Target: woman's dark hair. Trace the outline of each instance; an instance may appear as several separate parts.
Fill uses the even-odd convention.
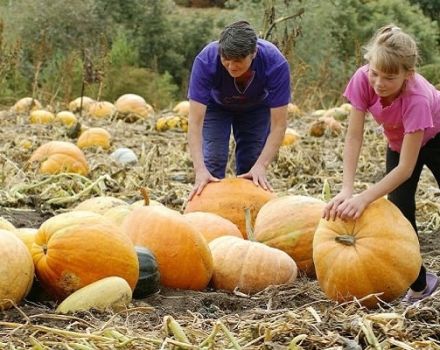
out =
[[[237,21],[225,27],[220,36],[219,43],[219,51],[221,56],[227,59],[240,59],[252,54],[256,51],[257,37],[255,30],[250,25],[247,21]]]

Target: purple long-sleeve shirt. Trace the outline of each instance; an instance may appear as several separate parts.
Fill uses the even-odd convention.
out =
[[[251,81],[243,92],[237,89],[234,79],[221,64],[218,41],[208,44],[197,56],[193,64],[189,86],[188,99],[194,100],[205,105],[212,104],[217,104],[228,110],[248,110],[260,106],[265,106],[272,108],[288,105],[291,97],[290,80],[290,72],[288,62],[275,45],[263,39],[257,39],[257,55],[252,62],[251,67],[254,73]]]

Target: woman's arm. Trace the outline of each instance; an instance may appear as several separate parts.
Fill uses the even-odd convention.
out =
[[[271,108],[270,112],[271,114],[271,121],[270,132],[260,155],[251,169],[246,173],[239,176],[242,177],[252,179],[255,184],[266,190],[273,190],[269,183],[266,176],[266,170],[277,152],[283,140],[287,126],[287,105],[276,108]]]
[[[188,141],[190,155],[192,159],[195,172],[195,184],[189,196],[190,201],[195,194],[199,195],[207,184],[212,181],[218,181],[218,179],[212,176],[207,169],[204,162],[202,143],[203,135],[202,137],[203,124],[207,106],[193,100],[190,100],[189,114]]]

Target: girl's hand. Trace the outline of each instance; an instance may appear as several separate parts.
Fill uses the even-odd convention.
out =
[[[336,216],[344,220],[355,220],[359,218],[369,203],[364,198],[362,195],[358,195],[346,200],[337,207],[336,212]]]
[[[196,173],[196,177],[194,186],[189,196],[189,202],[194,196],[195,195],[200,195],[203,190],[209,182],[216,182],[220,181],[219,179],[211,175],[208,170],[204,170]]]
[[[347,200],[351,198],[352,198],[352,192],[350,191],[345,190],[341,191],[341,192],[328,202],[323,211],[322,218],[326,219],[327,220],[332,219],[330,220],[335,220],[338,215],[338,210],[339,206]]]

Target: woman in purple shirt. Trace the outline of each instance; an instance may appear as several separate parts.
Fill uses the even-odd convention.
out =
[[[388,25],[379,30],[368,45],[365,57],[368,64],[358,69],[351,79],[344,94],[353,106],[349,121],[344,150],[343,184],[341,192],[330,201],[325,208],[323,217],[327,219],[338,217],[345,219],[355,219],[359,217],[368,204],[385,195],[398,207],[417,232],[415,216],[416,207],[415,196],[422,169],[425,165],[429,168],[440,186],[440,92],[414,70],[418,59],[417,47],[414,39],[394,25]],[[377,183],[353,197],[353,183],[363,138],[364,123],[366,112],[370,112],[380,127],[388,141],[386,160],[386,176]],[[419,275],[404,298],[404,302],[416,302],[432,294],[439,285],[438,275],[427,271],[422,265]]]
[[[220,39],[207,45],[197,56],[193,64],[189,86],[188,96],[190,103],[188,140],[195,171],[195,184],[189,198],[200,194],[205,186],[210,182],[224,178],[228,159],[230,134],[232,130],[236,144],[235,156],[237,176],[252,179],[255,184],[267,190],[272,190],[266,176],[266,169],[278,150],[283,138],[287,124],[287,105],[290,100],[290,74],[288,62],[278,49],[269,42],[258,38],[255,32],[246,21],[239,21],[226,27],[220,35]]]

